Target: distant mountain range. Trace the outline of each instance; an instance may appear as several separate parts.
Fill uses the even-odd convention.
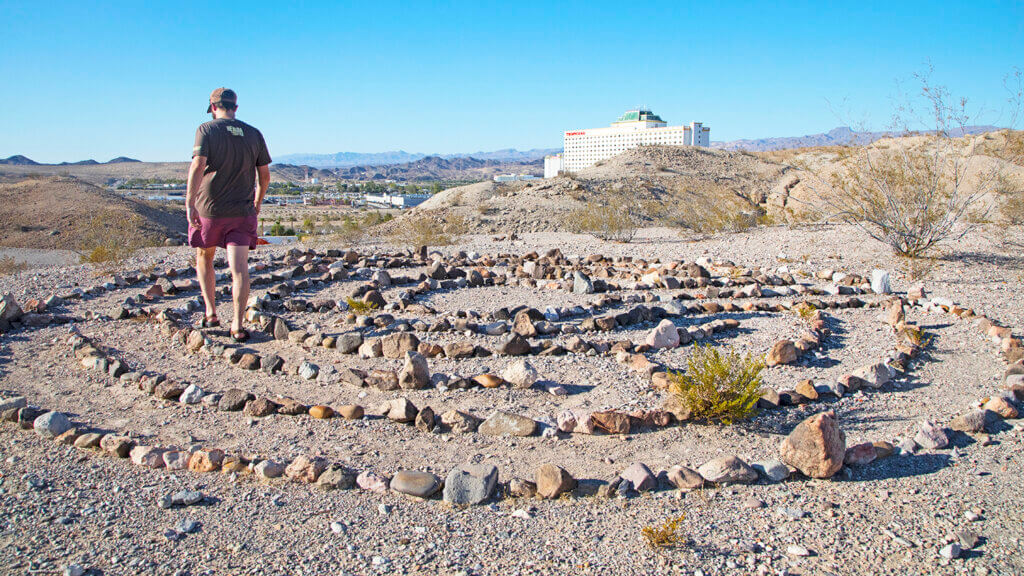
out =
[[[303,153],[283,155],[275,158],[275,163],[298,165],[305,165],[317,168],[345,168],[359,166],[380,166],[409,163],[430,157],[437,157],[445,159],[468,158],[501,162],[531,162],[561,151],[561,149],[534,149],[523,151],[512,149],[503,149],[498,151],[451,154],[446,155],[415,153],[401,151],[393,151],[373,153],[340,152],[333,154],[323,154]]]
[[[299,153],[283,155],[275,158],[275,165],[307,166],[320,169],[345,169],[357,167],[362,174],[368,172],[367,167],[390,166],[414,163],[420,160],[438,158],[446,160],[461,159],[472,159],[502,163],[533,163],[549,155],[562,152],[560,148],[533,149],[522,151],[510,148],[487,152],[461,153],[444,155],[391,151],[374,153],[340,152],[332,154]],[[774,137],[711,142],[711,148],[726,150],[766,151],[797,148],[840,145],[864,145],[883,138],[900,135],[900,133],[888,131],[868,132],[857,132],[848,127],[838,127],[826,133],[787,137]],[[58,164],[42,164],[22,155],[14,155],[0,161],[0,165],[48,166],[71,166],[141,162],[132,158],[121,156],[104,163],[91,159],[74,162],[62,162]],[[1001,129],[995,125],[968,126],[952,132],[955,137],[967,134],[978,134]],[[437,169],[441,172],[448,172],[449,168],[439,168],[432,159],[429,173]]]
[[[105,164],[95,160],[90,159],[74,162],[62,162],[58,164],[45,164],[37,162],[23,155],[14,155],[4,159],[0,159],[0,165],[15,165],[38,166],[73,166],[94,165]],[[141,162],[138,160],[121,156],[108,161],[106,164],[113,164],[133,162]]]
[[[711,142],[711,148],[726,150],[766,151],[810,147],[844,145],[864,145],[886,137],[897,136],[902,133],[889,131],[871,132],[857,132],[848,127],[838,127],[826,133],[791,137],[777,137],[758,139],[744,139],[725,142]],[[951,132],[952,136],[957,137],[969,134],[978,134],[1001,129],[994,126],[969,126],[961,130],[957,129]]]

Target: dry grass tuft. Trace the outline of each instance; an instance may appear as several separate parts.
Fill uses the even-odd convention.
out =
[[[28,264],[24,262],[21,262],[10,256],[5,256],[0,259],[0,275],[8,275],[24,271],[28,269]]]
[[[669,518],[661,526],[649,526],[641,528],[641,533],[645,541],[650,548],[655,549],[673,548],[684,545],[687,540],[680,530],[680,526],[686,516],[680,516],[676,518]]]
[[[817,309],[812,305],[806,302],[801,302],[792,307],[792,312],[798,316],[803,322],[809,322],[814,319]]]

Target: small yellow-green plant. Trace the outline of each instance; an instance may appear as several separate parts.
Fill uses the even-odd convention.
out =
[[[357,315],[364,315],[377,308],[376,304],[362,301],[347,297],[346,299],[346,303],[352,312]]]
[[[696,345],[688,359],[686,371],[670,373],[670,392],[689,410],[693,419],[727,424],[748,418],[756,413],[756,404],[763,392],[761,374],[765,366],[762,358],[746,354],[742,355],[730,348],[726,353],[711,345]]]
[[[923,328],[909,324],[904,324],[901,334],[906,341],[917,348],[924,348],[929,345],[933,338],[932,336],[927,334]]]
[[[648,526],[641,529],[642,535],[647,545],[653,549],[672,548],[685,544],[685,537],[680,530],[680,525],[684,519],[684,515],[677,518],[669,518],[661,526]]]
[[[810,322],[814,317],[817,309],[811,304],[804,301],[793,306],[792,310],[799,318],[805,322]]]

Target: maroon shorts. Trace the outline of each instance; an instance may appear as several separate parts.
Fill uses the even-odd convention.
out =
[[[255,214],[244,217],[212,218],[200,217],[201,226],[195,229],[190,223],[188,235],[190,246],[198,248],[226,247],[230,245],[247,246],[251,249],[255,248],[257,244],[257,216]]]

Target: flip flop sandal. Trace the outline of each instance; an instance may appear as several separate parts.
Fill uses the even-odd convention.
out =
[[[205,317],[201,322],[200,326],[203,328],[215,328],[220,326],[220,322],[217,316],[215,315]]]
[[[244,342],[249,340],[250,336],[249,332],[244,329],[239,330],[231,332],[231,337],[234,341],[239,343]]]

